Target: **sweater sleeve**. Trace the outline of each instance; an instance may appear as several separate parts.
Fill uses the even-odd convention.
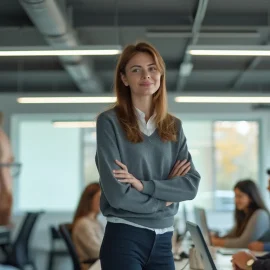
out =
[[[118,181],[111,171],[119,169],[118,165],[115,162],[116,159],[122,162],[117,144],[117,141],[112,123],[107,115],[101,114],[97,120],[97,149],[96,162],[100,177],[100,181],[103,193],[111,206],[117,209],[123,209],[131,212],[140,213],[153,213],[166,208],[166,202],[141,193],[135,189],[129,184],[124,184]]]
[[[257,240],[268,230],[269,226],[269,217],[268,213],[264,210],[256,210],[250,218],[241,236],[233,238],[229,238],[225,240],[225,247],[232,248],[247,248],[247,247],[249,243]]]
[[[184,176],[177,176],[171,179],[159,180],[154,179],[147,181],[143,180],[142,182],[144,187],[142,193],[146,194],[158,199],[166,201],[175,202],[179,202],[187,200],[191,200],[195,198],[198,188],[200,180],[200,175],[196,170],[193,163],[192,158],[188,150],[186,137],[185,137],[183,129],[180,124],[180,129],[179,140],[180,148],[177,159],[181,161],[185,159],[190,162],[191,170]]]

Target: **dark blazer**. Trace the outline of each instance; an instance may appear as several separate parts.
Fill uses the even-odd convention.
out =
[[[253,267],[252,265],[252,270],[269,270],[270,268],[270,253],[267,254],[261,257],[258,257],[258,260],[254,262]]]

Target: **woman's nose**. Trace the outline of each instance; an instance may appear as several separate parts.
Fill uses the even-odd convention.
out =
[[[143,77],[146,78],[150,78],[150,76],[148,72],[146,71],[143,72]]]

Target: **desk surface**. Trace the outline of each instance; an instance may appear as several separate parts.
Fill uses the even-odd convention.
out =
[[[233,268],[231,262],[231,256],[226,256],[218,254],[216,256],[215,263],[217,270],[232,270]],[[185,268],[183,267],[188,263],[188,259],[183,260],[178,262],[175,262],[175,269],[178,270],[184,269],[185,270],[190,270],[190,268],[188,264]]]

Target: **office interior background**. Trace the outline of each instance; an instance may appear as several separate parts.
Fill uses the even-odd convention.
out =
[[[95,120],[98,114],[109,107],[112,103],[24,103],[18,98],[35,97],[113,97],[113,78],[118,55],[32,56],[2,56],[1,52],[36,51],[79,48],[103,50],[123,48],[126,44],[142,41],[150,42],[158,49],[165,61],[166,69],[169,111],[182,120],[190,151],[197,169],[202,177],[198,194],[195,200],[185,203],[191,219],[193,206],[202,205],[206,209],[209,222],[213,228],[229,229],[233,222],[234,197],[233,186],[239,180],[247,177],[255,180],[269,206],[270,199],[267,190],[267,178],[266,171],[270,166],[270,46],[270,2],[266,0],[209,1],[197,0],[136,0],[56,0],[32,1],[0,0],[0,111],[4,113],[4,130],[11,140],[15,161],[22,164],[19,174],[13,178],[13,194],[14,198],[13,215],[14,224],[18,224],[26,211],[45,211],[35,229],[32,241],[32,247],[40,262],[39,269],[45,269],[46,253],[49,248],[49,226],[71,220],[81,192],[87,183],[96,182],[99,178],[94,159],[96,146]],[[90,127],[61,128],[54,124],[59,121],[68,122],[91,122]],[[68,260],[59,259],[59,270],[65,262],[65,269],[70,268]],[[220,55],[210,54],[218,50]],[[180,205],[179,223],[182,215]]]

